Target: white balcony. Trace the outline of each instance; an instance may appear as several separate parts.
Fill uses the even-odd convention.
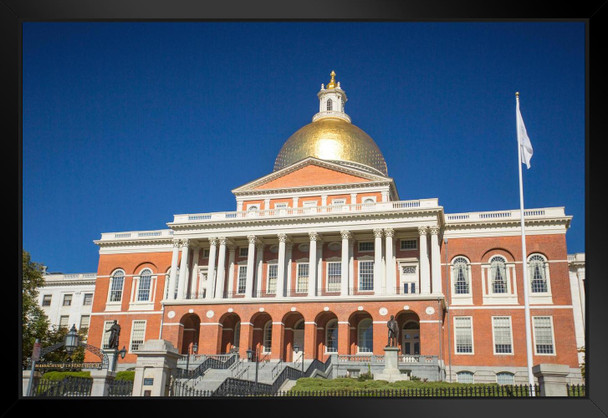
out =
[[[347,205],[336,205],[309,207],[283,208],[261,210],[239,211],[186,214],[174,215],[174,220],[173,224],[180,224],[196,222],[207,222],[231,220],[239,220],[261,218],[277,218],[306,216],[324,214],[330,215],[367,212],[387,212],[405,209],[417,209],[438,208],[438,199],[434,198],[430,199],[425,199],[402,201],[370,203],[366,204],[362,203]]]

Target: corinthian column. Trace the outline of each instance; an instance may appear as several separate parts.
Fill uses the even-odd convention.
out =
[[[286,242],[288,238],[286,234],[280,233],[278,236],[279,244],[278,255],[277,274],[276,293],[276,297],[281,297],[285,296],[284,292],[286,259]]]
[[[348,295],[348,291],[349,269],[349,240],[351,237],[351,233],[348,231],[341,231],[342,242],[341,251],[341,295],[344,296]]]
[[[436,226],[430,227],[431,239],[431,267],[432,289],[432,294],[441,294],[442,292],[441,267],[440,260],[440,249],[439,245],[438,236],[440,228]]]
[[[174,300],[176,295],[175,294],[178,266],[179,248],[179,244],[180,244],[179,240],[174,240],[173,243],[172,260],[168,286],[167,299],[170,300]]]
[[[429,263],[428,252],[427,235],[428,227],[423,226],[418,228],[419,235],[420,241],[420,284],[421,294],[430,294],[430,278]]]
[[[187,239],[183,239],[181,245],[181,260],[179,276],[178,287],[178,292],[177,299],[183,299],[185,296],[185,292],[187,277],[188,265],[189,247],[189,243]]]
[[[394,295],[396,291],[395,272],[395,265],[393,261],[393,243],[394,231],[392,228],[384,229],[385,237],[385,251],[386,257],[385,261],[386,269],[385,267],[386,283],[386,294]]]
[[[207,286],[205,295],[205,299],[214,299],[215,283],[215,263],[217,248],[217,238],[213,238],[209,238],[210,246],[207,275]]]
[[[254,270],[255,250],[256,238],[253,234],[247,237],[249,242],[248,249],[247,265],[246,286],[245,297],[253,297],[253,288]]]
[[[215,298],[223,298],[225,283],[225,267],[226,245],[227,241],[225,237],[221,237],[218,239],[220,246],[219,244],[219,249],[217,270],[216,289],[215,294]]]
[[[310,240],[309,249],[309,262],[308,295],[309,297],[313,297],[316,295],[317,279],[317,261],[316,263],[317,255],[317,241],[319,237],[318,233],[314,232],[310,232],[309,235]]]
[[[382,238],[383,230],[378,228],[373,230],[375,239],[374,248],[374,277],[373,286],[374,294],[378,295],[383,293],[382,266]]]

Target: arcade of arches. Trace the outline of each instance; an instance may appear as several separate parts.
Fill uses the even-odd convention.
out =
[[[305,315],[294,308],[278,314],[262,310],[248,314],[231,310],[206,322],[200,320],[209,318],[211,310],[183,314],[179,322],[178,332],[165,334],[183,354],[193,352],[192,348],[195,343],[199,354],[222,354],[238,351],[241,357],[246,358],[247,349],[256,349],[260,358],[288,361],[297,361],[302,354],[307,359],[315,358],[324,361],[332,354],[383,354],[387,341],[388,333],[386,323],[392,313],[399,324],[398,344],[402,354],[421,355],[438,355],[440,347],[437,343],[440,332],[438,328],[439,320],[426,320],[421,323],[419,314],[412,310],[404,310],[401,304],[402,309],[395,312],[372,315],[372,311],[355,307],[350,313],[343,312],[343,307],[335,312],[326,307],[315,314]]]

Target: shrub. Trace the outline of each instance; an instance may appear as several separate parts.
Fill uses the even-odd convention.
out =
[[[50,371],[43,374],[42,379],[44,379],[56,381],[60,381],[68,377],[91,378],[89,371]]]
[[[134,381],[134,377],[135,373],[134,371],[121,371],[116,373],[115,380],[126,381]]]

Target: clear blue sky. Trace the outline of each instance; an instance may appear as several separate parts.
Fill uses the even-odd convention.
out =
[[[99,248],[93,243],[104,232],[165,229],[175,214],[236,210],[232,189],[271,172],[277,153],[290,134],[309,122],[319,106],[316,94],[333,69],[349,99],[345,109],[354,123],[372,137],[382,150],[402,200],[437,197],[447,213],[519,208],[517,153],[515,122],[515,92],[520,91],[521,109],[534,150],[530,170],[524,169],[525,208],[562,206],[573,219],[567,238],[569,253],[584,252],[585,218],[584,168],[585,88],[584,24],[573,22],[332,23],[90,22],[25,22],[23,34],[23,245],[35,261],[48,266],[50,271],[67,273],[96,272]]]

